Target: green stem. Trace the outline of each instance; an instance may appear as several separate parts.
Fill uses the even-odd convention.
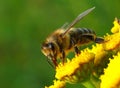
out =
[[[96,88],[94,84],[89,80],[82,82],[81,84],[85,86],[87,88]]]

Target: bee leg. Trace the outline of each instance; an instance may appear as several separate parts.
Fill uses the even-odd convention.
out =
[[[54,69],[55,67],[51,60],[47,58],[47,62],[50,64],[48,65],[51,65]]]
[[[53,58],[52,61],[56,68],[58,66],[57,61],[57,59],[55,58]]]
[[[62,49],[62,58],[61,56],[62,60],[63,65],[65,61],[65,53]]]
[[[77,46],[74,47],[75,53],[77,56],[80,54],[80,51]]]
[[[79,49],[78,48],[75,44],[76,44],[74,40],[75,39],[71,39],[72,46],[73,44],[74,46],[74,50],[76,55],[78,56],[80,53]]]

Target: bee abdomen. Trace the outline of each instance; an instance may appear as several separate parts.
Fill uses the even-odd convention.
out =
[[[80,28],[76,29],[81,35],[90,34],[94,34],[96,33],[92,30],[87,28]]]
[[[87,43],[91,41],[95,41],[96,35],[94,31],[90,29],[86,28],[78,28],[77,30],[79,31],[78,38],[79,38],[78,41],[84,44],[85,43]],[[80,32],[81,32],[81,33],[80,34]]]
[[[96,37],[96,35],[94,31],[87,28],[75,28],[77,29],[73,29],[69,31],[70,37],[77,41],[81,39],[83,37],[94,37],[92,38]]]
[[[87,28],[78,28],[74,29],[74,28],[69,31],[70,39],[70,46],[68,47],[71,47],[77,44],[82,44],[80,45],[87,43],[89,43],[91,41],[95,41],[96,37],[96,35],[94,31]]]
[[[95,42],[96,43],[100,43],[104,42],[104,39],[100,37],[97,37],[95,32],[93,30],[86,28],[80,28],[77,30],[82,31],[84,32],[82,32],[83,34],[82,33],[83,37],[87,38],[85,39],[90,39],[90,40]]]

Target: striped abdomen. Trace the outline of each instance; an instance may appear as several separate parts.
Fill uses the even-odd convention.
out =
[[[90,42],[93,41],[97,43],[100,43],[104,41],[102,38],[96,37],[96,35],[94,31],[87,28],[72,28],[68,33],[70,36],[70,46],[68,47],[71,47],[77,45],[82,45]]]

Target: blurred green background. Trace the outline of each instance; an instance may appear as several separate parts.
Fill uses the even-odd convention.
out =
[[[110,32],[110,28],[114,25],[112,23],[115,17],[116,17],[120,18],[120,0],[0,0],[0,88],[44,88],[45,84],[47,86],[51,85],[54,78],[55,73],[53,68],[46,62],[46,57],[41,53],[40,49],[40,45],[49,34],[58,28],[60,28],[65,22],[69,22],[69,23],[79,14],[87,9],[92,7],[95,6],[96,8],[93,12],[88,15],[75,26],[78,27],[85,27],[90,28],[96,31],[97,35],[101,36],[105,34]],[[79,88],[81,87],[77,84],[78,85],[73,85],[67,84],[67,88]]]

